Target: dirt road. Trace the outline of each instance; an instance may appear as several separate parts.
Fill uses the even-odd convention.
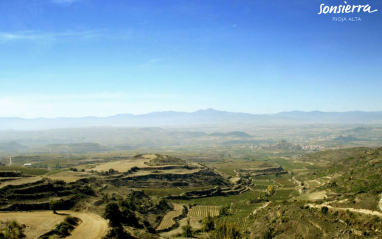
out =
[[[309,204],[308,203],[309,207],[316,208],[322,208],[324,206],[328,207],[330,209],[336,210],[340,210],[344,211],[349,210],[351,212],[359,213],[369,215],[374,215],[380,217],[382,217],[382,213],[377,211],[374,211],[366,209],[347,208],[334,207],[329,205],[323,205]]]
[[[297,184],[296,188],[298,189],[299,194],[302,194],[302,190],[303,186],[301,186],[301,181],[299,181],[296,179],[294,178],[296,177],[292,177],[292,180]]]
[[[98,239],[105,235],[108,229],[108,225],[107,221],[98,215],[92,213],[84,212],[63,211],[61,212],[69,214],[72,216],[80,218],[83,222],[79,225],[72,231],[71,236],[70,236],[66,238],[75,239],[81,239],[85,238],[90,239]]]
[[[267,207],[271,202],[266,202],[268,203],[265,203],[261,206],[260,207],[255,209],[251,214],[251,215],[255,215],[257,212]]]

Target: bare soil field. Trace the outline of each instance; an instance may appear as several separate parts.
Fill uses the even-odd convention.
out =
[[[95,214],[91,213],[78,212],[68,211],[59,211],[58,214],[54,214],[50,211],[36,211],[34,212],[5,212],[0,213],[0,220],[4,221],[9,220],[15,220],[20,223],[26,225],[25,233],[27,238],[37,238],[45,233],[49,232],[51,230],[58,224],[64,220],[66,216],[71,216],[79,218],[83,221],[72,231],[71,236],[66,238],[77,239],[83,238],[92,239],[98,239],[105,235],[107,231],[108,227],[107,221],[101,217]]]
[[[133,167],[136,166],[140,168],[145,167],[149,167],[144,163],[147,162],[151,159],[147,158],[143,158],[145,159],[130,159],[115,161],[102,164],[99,165],[93,168],[87,170],[87,171],[94,170],[98,171],[99,172],[103,171],[107,171],[111,168],[120,172],[125,172],[129,170]]]
[[[322,200],[326,198],[326,191],[321,191],[317,192],[309,193],[309,192],[301,194],[294,199],[296,200],[313,200],[311,201],[318,200]]]
[[[53,214],[52,211],[38,211],[34,212],[4,212],[0,213],[0,220],[4,221],[11,220],[15,220],[21,224],[23,224],[26,226],[25,231],[26,238],[37,238],[45,233],[46,233],[53,229],[57,224],[61,223],[65,219],[65,215]]]

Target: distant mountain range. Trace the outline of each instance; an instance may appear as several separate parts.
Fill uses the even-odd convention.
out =
[[[149,113],[140,115],[127,114],[123,114],[107,117],[56,118],[39,118],[31,119],[4,117],[0,119],[0,130],[36,130],[66,128],[107,126],[116,127],[155,127],[178,126],[238,125],[280,125],[323,124],[382,124],[382,111],[370,112],[357,111],[347,112],[323,112],[319,111],[305,112],[299,111],[283,112],[275,114],[259,114],[237,113],[209,109],[205,110],[200,110],[191,113],[170,111]]]

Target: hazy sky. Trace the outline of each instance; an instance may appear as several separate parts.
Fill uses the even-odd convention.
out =
[[[84,116],[104,116],[122,113],[142,113],[171,110],[192,112],[199,109],[212,108],[229,111],[255,113],[272,113],[295,110],[348,111],[356,110],[373,111],[382,110],[382,1],[348,0],[349,4],[370,4],[375,13],[358,13],[318,15],[321,3],[328,5],[344,5],[344,1],[290,0],[109,0],[0,0],[0,117],[29,117]],[[332,17],[361,17],[361,21],[333,22]]]

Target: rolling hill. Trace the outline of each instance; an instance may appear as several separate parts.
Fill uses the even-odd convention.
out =
[[[382,124],[382,111],[372,112],[364,112],[360,111],[346,112],[323,112],[319,111],[305,112],[299,111],[283,112],[275,114],[259,114],[237,113],[208,109],[206,110],[200,110],[191,113],[170,111],[149,113],[140,115],[124,114],[106,117],[59,118],[41,118],[29,119],[10,117],[6,117],[0,118],[0,130],[35,130],[65,128],[90,127],[106,126],[119,127],[140,127],[179,126],[221,125],[278,125],[311,124]]]

